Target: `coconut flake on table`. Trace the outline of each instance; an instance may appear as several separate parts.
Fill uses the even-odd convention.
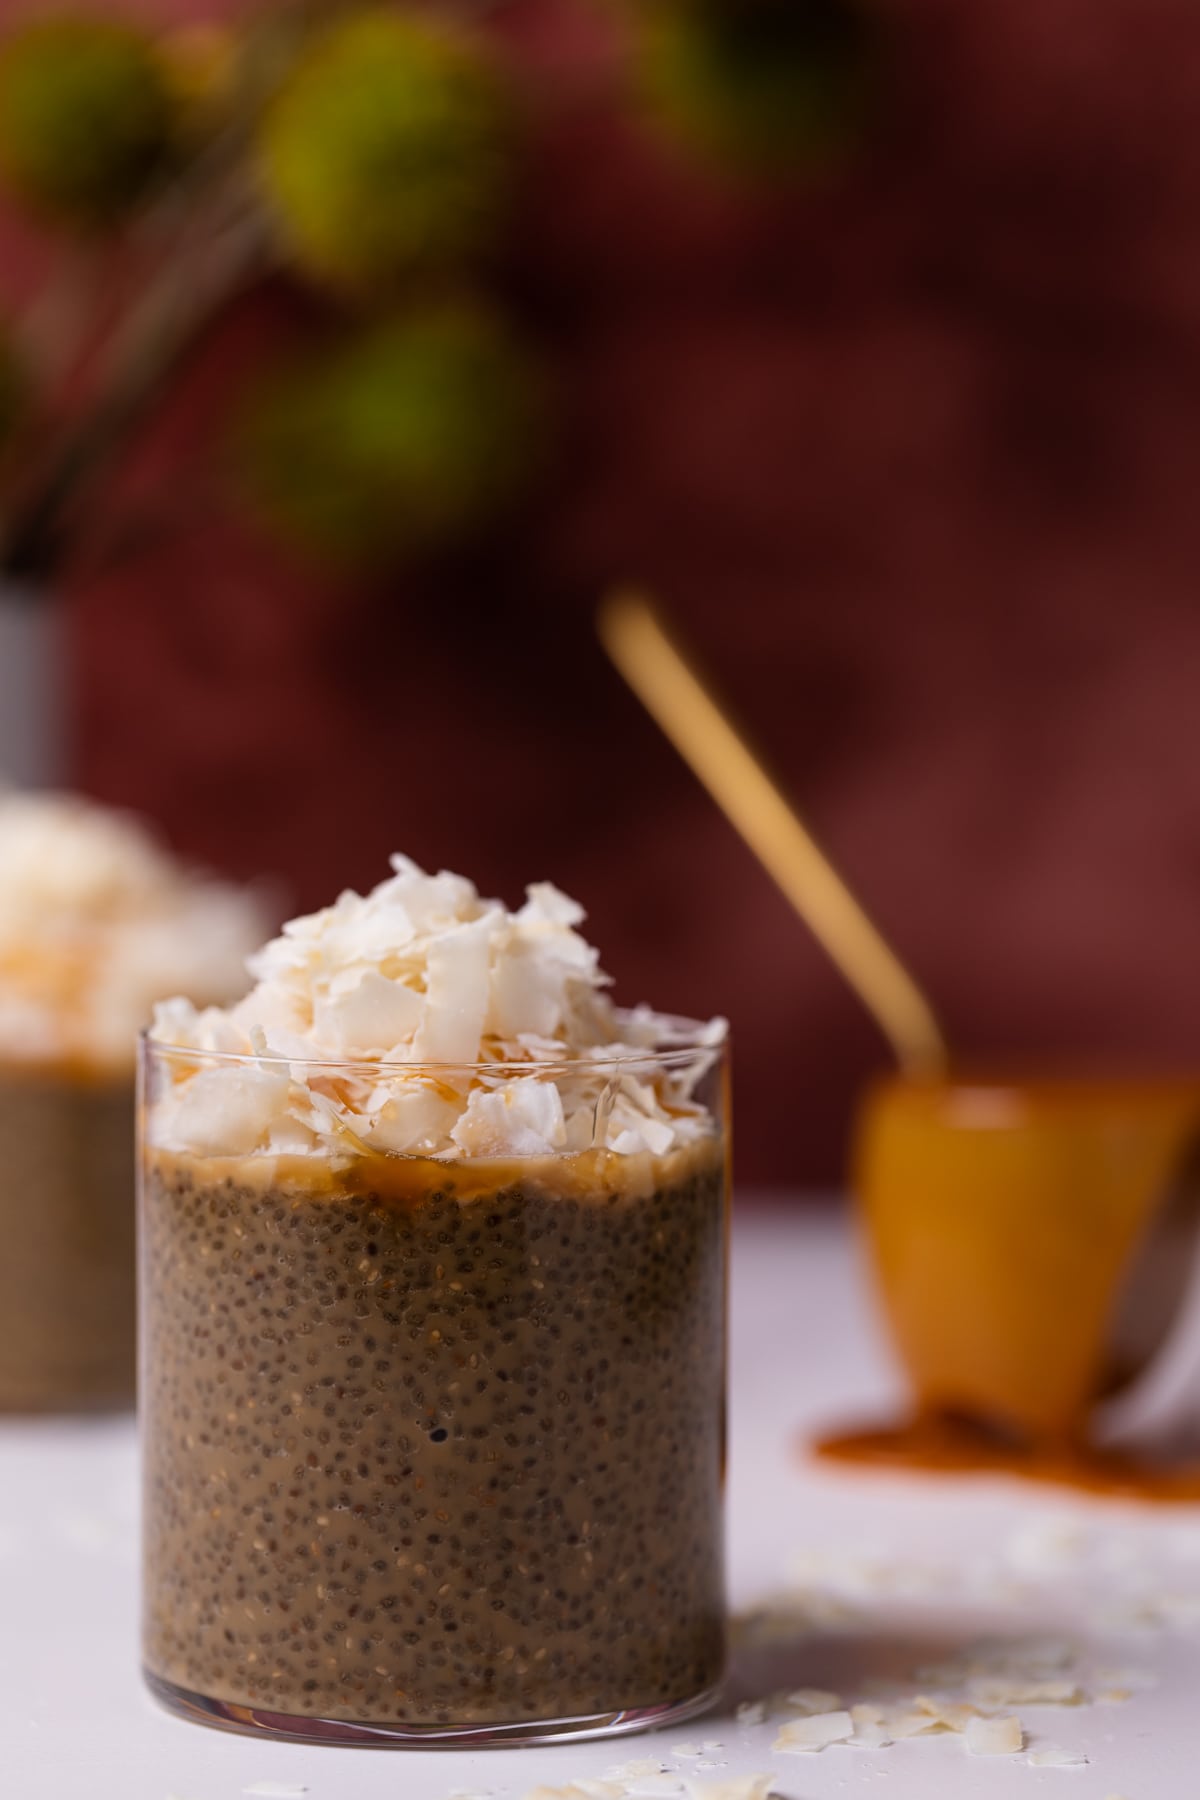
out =
[[[1084,1702],[1085,1696],[1079,1684],[1068,1678],[1021,1678],[1015,1675],[974,1676],[967,1684],[972,1701],[981,1707],[994,1708],[1027,1704],[1066,1707],[1078,1706]]]
[[[814,1688],[800,1688],[789,1692],[784,1696],[783,1705],[803,1715],[811,1715],[832,1713],[841,1708],[842,1703],[840,1695],[831,1691]]]
[[[974,1717],[967,1722],[965,1733],[966,1748],[971,1754],[980,1756],[1009,1755],[1020,1752],[1025,1741],[1020,1721],[1015,1715],[996,1718]]]
[[[914,1703],[908,1706],[898,1706],[886,1712],[886,1730],[894,1740],[903,1740],[950,1730],[964,1729],[966,1721],[960,1726],[954,1725],[938,1711]]]
[[[758,1773],[711,1782],[685,1779],[684,1788],[689,1800],[771,1800],[774,1778],[773,1773]]]
[[[584,1778],[559,1786],[542,1785],[526,1793],[522,1800],[624,1800],[626,1790],[620,1783],[595,1779]]]
[[[897,1735],[918,1735],[921,1729],[940,1728],[947,1731],[963,1733],[972,1719],[978,1716],[976,1707],[968,1703],[949,1701],[937,1696],[917,1695],[911,1708],[905,1710],[897,1721]],[[907,1719],[914,1720],[925,1717],[929,1723],[910,1732],[902,1731],[899,1726]]]
[[[154,1105],[150,1139],[162,1148],[196,1152],[303,1154],[338,1148],[431,1156],[547,1156],[599,1147],[623,1157],[662,1156],[711,1134],[712,1116],[693,1096],[727,1031],[722,1019],[694,1029],[643,1008],[621,1013],[610,1002],[597,952],[580,933],[583,909],[548,883],[533,884],[517,912],[481,898],[471,882],[453,874],[428,875],[405,857],[392,858],[393,875],[365,896],[345,891],[330,908],[292,921],[247,962],[257,986],[228,1011],[175,999],[157,1008],[152,1036],[163,1045],[244,1059],[190,1070],[181,1058],[174,1088]],[[691,1050],[678,1069],[663,1070],[658,1053],[683,1046]]]
[[[773,1750],[781,1752],[815,1752],[853,1737],[855,1728],[851,1714],[843,1709],[824,1713],[818,1713],[792,1720],[782,1726],[772,1745]]]
[[[555,1787],[543,1785],[529,1791],[523,1796],[523,1800],[624,1800],[625,1789],[618,1783],[599,1780],[582,1780]]]
[[[854,1727],[853,1737],[846,1741],[856,1747],[874,1749],[888,1747],[893,1740],[887,1728],[885,1709],[872,1703],[858,1703],[848,1708]]]

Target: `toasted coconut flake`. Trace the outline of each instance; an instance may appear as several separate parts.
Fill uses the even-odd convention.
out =
[[[774,1777],[772,1773],[759,1773],[712,1782],[687,1779],[683,1785],[689,1800],[771,1800]]]
[[[914,1705],[910,1707],[898,1707],[887,1714],[887,1727],[893,1738],[900,1740],[948,1729],[935,1712]]]
[[[367,969],[357,974],[354,986],[343,992],[334,992],[318,997],[314,1005],[314,1029],[330,1047],[350,1056],[370,1053],[374,1047],[395,1045],[413,1036],[421,1025],[426,1007],[426,997],[399,981],[388,980],[375,970]]]
[[[937,1697],[922,1695],[914,1701],[914,1709],[927,1715],[936,1726],[951,1732],[964,1733],[971,1720],[978,1716],[976,1707],[967,1703],[953,1702]]]
[[[506,1154],[548,1154],[565,1146],[566,1126],[559,1089],[550,1080],[526,1079],[509,1083],[494,1092],[480,1087],[471,1092],[465,1110],[450,1134],[453,1142],[468,1155]]]
[[[254,1152],[265,1143],[273,1119],[287,1112],[291,1099],[292,1083],[285,1068],[252,1065],[202,1069],[184,1084],[164,1094],[156,1108],[158,1126],[166,1142],[186,1134],[190,1147],[200,1152],[234,1154]]]
[[[832,1710],[795,1719],[783,1725],[772,1746],[774,1750],[782,1752],[807,1752],[818,1751],[832,1744],[845,1741],[853,1737],[855,1727],[850,1712],[843,1710]]]
[[[881,1724],[886,1716],[885,1709],[880,1705],[875,1703],[862,1702],[852,1705],[849,1709],[850,1715],[856,1726],[867,1723]]]
[[[974,1717],[968,1721],[965,1732],[966,1747],[971,1754],[981,1756],[1008,1755],[1020,1752],[1024,1741],[1020,1719],[1014,1715],[995,1718]]]
[[[849,1742],[858,1747],[869,1748],[882,1748],[893,1741],[885,1722],[886,1716],[884,1709],[876,1705],[859,1703],[849,1709],[854,1725],[854,1733]]]
[[[627,1157],[656,1157],[698,1142],[713,1131],[710,1113],[692,1098],[726,1032],[721,1020],[688,1036],[681,1023],[648,1012],[620,1013],[609,1003],[596,952],[576,930],[582,910],[547,884],[533,887],[519,913],[481,898],[471,883],[451,874],[427,875],[405,858],[394,858],[394,875],[365,896],[347,892],[325,910],[293,921],[247,964],[258,985],[228,1012],[168,1000],[157,1009],[153,1035],[160,1044],[248,1059],[201,1071],[150,1109],[150,1140],[164,1150],[317,1154],[334,1147],[441,1156],[541,1155],[602,1149]],[[220,1090],[214,1111],[229,1123],[221,1144],[214,1145],[210,1079]],[[692,1051],[668,1069],[653,1054],[664,1046]],[[377,1074],[346,1073],[347,1063],[378,1065]]]
[[[5,1059],[78,1063],[125,1078],[131,1071],[136,1034],[148,1021],[155,1004],[184,991],[199,1003],[234,1000],[246,987],[245,961],[269,924],[262,895],[217,882],[179,862],[139,818],[70,794],[10,790],[0,773],[0,1043]],[[179,1002],[202,1033],[222,1030],[194,1007]]]
[[[973,1678],[967,1686],[973,1701],[983,1708],[996,1708],[1021,1705],[1078,1706],[1086,1698],[1078,1683],[1068,1679],[1022,1679],[1017,1676],[999,1675]]]
[[[740,1702],[736,1710],[736,1721],[739,1726],[746,1727],[752,1727],[764,1723],[767,1715],[768,1703],[764,1700]]]
[[[834,1692],[815,1688],[800,1688],[787,1693],[784,1697],[783,1704],[790,1709],[803,1715],[810,1716],[831,1713],[840,1709],[842,1704],[841,1697]]]
[[[558,1787],[541,1786],[528,1792],[522,1800],[623,1800],[625,1790],[621,1784],[602,1780],[582,1780]]]

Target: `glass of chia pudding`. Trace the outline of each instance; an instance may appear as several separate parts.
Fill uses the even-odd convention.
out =
[[[156,1000],[181,986],[210,999],[229,998],[246,988],[244,958],[263,931],[263,912],[250,895],[183,870],[137,821],[70,796],[0,793],[0,1241],[0,1412],[98,1411],[132,1404],[135,1372],[134,1076],[136,1039]]]
[[[576,905],[549,885],[533,886],[518,912],[481,899],[470,882],[395,858],[390,881],[292,925],[250,963],[259,985],[231,1011],[163,1005],[142,1053],[141,1387],[144,1463],[144,1661],[150,1688],[172,1711],[234,1729],[344,1744],[500,1743],[595,1735],[683,1718],[711,1701],[724,1661],[723,1525],[727,1164],[725,1028],[612,1007]]]

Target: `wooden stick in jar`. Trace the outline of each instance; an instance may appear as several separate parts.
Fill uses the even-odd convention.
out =
[[[600,638],[614,664],[833,961],[875,1020],[907,1073],[942,1072],[948,1059],[946,1042],[928,1000],[781,791],[710,694],[641,595],[622,591],[604,602],[598,620]]]

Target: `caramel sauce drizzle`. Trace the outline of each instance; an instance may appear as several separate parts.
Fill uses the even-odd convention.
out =
[[[869,1095],[859,1122],[855,1173],[867,1248],[881,1309],[915,1399],[911,1417],[873,1429],[830,1433],[815,1448],[827,1460],[890,1471],[1006,1475],[1110,1496],[1164,1502],[1200,1500],[1200,1457],[1195,1442],[1117,1453],[1092,1442],[1097,1405],[1147,1368],[1160,1351],[1187,1289],[1175,1279],[1195,1254],[1200,1222],[1194,1194],[1200,1123],[1200,1078],[973,1080],[961,1073],[953,1080],[892,1079]],[[1181,1195],[1193,1197],[1181,1228],[1172,1215]]]
[[[1200,1458],[1173,1461],[1067,1444],[1017,1442],[991,1432],[973,1421],[924,1414],[895,1424],[830,1434],[812,1446],[821,1460],[888,1473],[913,1473],[934,1476],[981,1476],[1006,1477],[1080,1490],[1099,1497],[1171,1504],[1200,1502]]]

